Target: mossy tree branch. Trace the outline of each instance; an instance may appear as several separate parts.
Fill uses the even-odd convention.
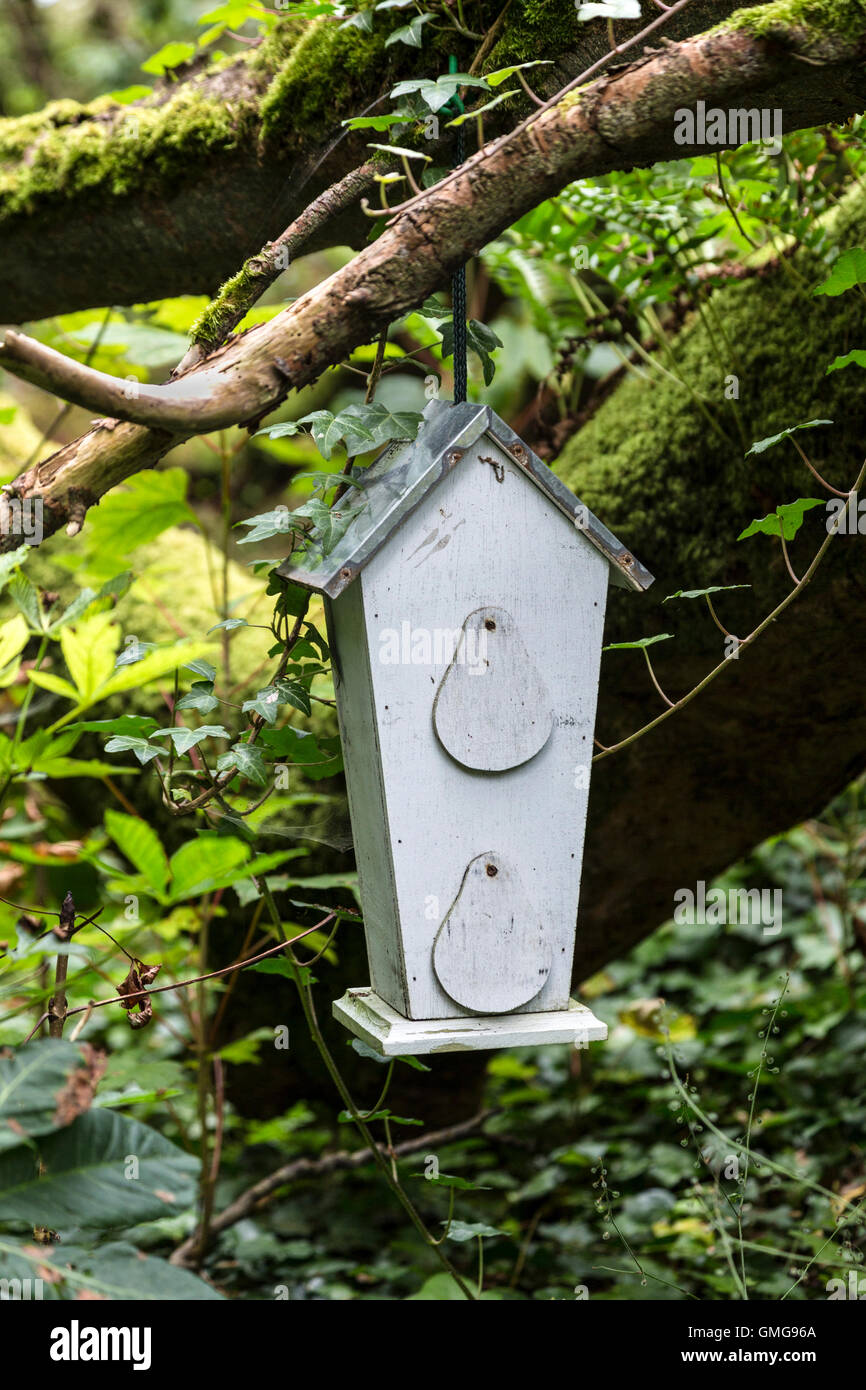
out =
[[[447,71],[447,54],[454,49],[467,68],[480,46],[449,30],[429,38],[422,53],[401,44],[384,47],[390,28],[402,21],[395,10],[389,20],[379,14],[371,35],[327,20],[283,19],[263,43],[234,59],[201,70],[187,69],[141,102],[120,106],[107,96],[87,105],[62,100],[29,117],[0,121],[0,322],[18,323],[82,308],[147,301],[184,293],[213,293],[250,257],[300,215],[306,205],[366,159],[368,134],[345,134],[340,121],[371,107],[385,109],[391,84],[416,72]],[[540,91],[549,96],[608,49],[605,23],[578,24],[573,0],[513,0],[483,65],[489,69],[506,62],[548,58],[552,66],[538,69]],[[736,0],[694,0],[667,31],[676,39],[699,32],[737,8]],[[312,247],[337,244],[363,246],[369,227],[355,208],[323,225]],[[492,30],[503,9],[502,0],[478,0],[484,25]],[[642,25],[618,23],[617,37],[626,37]]]

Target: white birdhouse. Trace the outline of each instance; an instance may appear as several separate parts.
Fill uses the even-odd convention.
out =
[[[350,989],[333,1011],[350,1030],[386,1056],[605,1038],[607,1029],[586,1007],[569,999],[607,582],[642,591],[653,578],[496,414],[482,404],[429,404],[416,441],[392,445],[375,460],[340,505],[360,509],[331,554],[286,561],[279,574],[324,595],[372,986]]]

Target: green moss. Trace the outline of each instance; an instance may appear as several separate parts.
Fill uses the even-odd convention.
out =
[[[113,196],[123,196],[133,190],[145,193],[151,181],[163,188],[188,176],[191,162],[234,147],[255,128],[255,103],[216,100],[203,95],[200,81],[184,85],[183,89],[162,104],[144,103],[119,108],[107,106],[104,99],[85,107],[72,102],[53,103],[37,115],[23,120],[0,121],[0,221],[33,210],[38,201],[68,199],[96,186]]]
[[[543,57],[556,58],[559,54],[573,52],[585,26],[577,22],[575,0],[523,0],[518,4],[512,4],[503,33],[484,65],[484,71],[492,71],[509,63],[533,61]]]
[[[866,19],[866,0],[772,0],[772,2],[750,9],[739,10],[718,27],[718,31],[735,29],[747,31],[758,36],[768,36],[780,28],[805,27],[813,28],[824,34],[836,34],[851,38],[862,33]]]
[[[342,28],[334,23],[320,22],[308,27],[294,44],[268,90],[261,106],[261,139],[264,144],[284,143],[296,144],[312,137],[322,139],[338,122],[340,116],[354,113],[362,97],[369,101],[371,74],[381,72],[388,30],[380,23],[369,35],[354,27]]]
[[[190,331],[192,341],[208,345],[216,345],[224,341],[226,335],[244,315],[258,292],[255,284],[263,277],[262,262],[256,257],[251,257],[243,266],[240,271],[223,284],[214,300],[209,303],[192,325]],[[271,277],[265,276],[266,281]]]
[[[751,443],[797,423],[820,417],[837,422],[802,439],[807,452],[821,474],[838,487],[849,487],[862,461],[862,439],[866,413],[866,378],[853,368],[825,376],[827,363],[862,341],[862,302],[857,294],[813,298],[810,290],[826,276],[826,266],[814,251],[800,250],[787,271],[776,265],[755,278],[730,283],[712,295],[706,322],[697,319],[675,339],[675,369],[682,382],[655,374],[643,380],[629,375],[562,452],[555,466],[557,473],[658,577],[649,602],[677,589],[747,581],[761,598],[778,598],[777,556],[759,538],[736,546],[736,538],[749,521],[798,496],[821,496],[821,490],[789,445],[747,460],[745,453]],[[827,222],[831,241],[841,247],[866,244],[866,196],[856,188]],[[684,611],[698,606],[684,604],[664,613],[683,624],[706,616]],[[725,401],[725,378],[733,374],[739,379],[739,400]],[[695,405],[695,394],[707,400],[707,414]],[[625,611],[622,623],[634,626],[634,615]]]

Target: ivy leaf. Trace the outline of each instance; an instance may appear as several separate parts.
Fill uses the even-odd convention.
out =
[[[359,10],[352,15],[338,26],[341,29],[350,27],[354,27],[366,33],[372,32],[373,26],[373,16],[371,11],[367,10]]]
[[[490,86],[495,88],[511,77],[516,72],[542,65],[552,65],[552,60],[536,60],[523,63],[510,65],[485,74],[485,79]]]
[[[188,670],[200,676],[205,680],[213,682],[215,679],[216,671],[214,665],[203,659],[195,659],[184,664],[183,669]]]
[[[349,130],[371,129],[380,133],[388,130],[393,126],[409,124],[410,117],[400,111],[376,116],[367,116],[351,118],[340,123]],[[267,431],[259,431],[260,434]]]
[[[835,262],[828,278],[820,285],[813,290],[813,296],[825,295],[835,297],[856,286],[866,284],[866,249],[855,247],[843,252]]]
[[[244,743],[236,743],[230,750],[220,756],[217,762],[217,771],[226,772],[234,765],[240,775],[255,785],[264,787],[267,783],[267,770],[262,752],[257,746]]]
[[[349,407],[342,413],[343,417],[351,411],[358,420],[373,436],[374,446],[380,446],[393,440],[415,440],[423,417],[419,411],[393,411],[380,401]]]
[[[283,679],[279,679],[276,683],[278,695],[278,703],[282,705],[287,704],[308,715],[311,713],[311,703],[309,693],[300,682]]]
[[[496,369],[490,353],[503,344],[494,331],[484,324],[476,320],[470,320],[466,326],[467,348],[478,356],[481,362],[485,384],[490,385]],[[454,345],[454,323],[452,319],[441,325],[442,339],[441,349],[443,357],[453,357]]]
[[[832,425],[834,421],[822,419],[816,419],[793,426],[774,435],[765,438],[752,444],[745,457],[764,453],[780,441],[789,437],[798,431]]]
[[[168,737],[172,740],[175,752],[180,755],[187,753],[190,749],[205,739],[210,737],[230,739],[232,735],[222,726],[211,726],[203,725],[194,730],[183,727],[175,727],[154,731],[149,737],[154,738]]]
[[[284,504],[272,510],[238,522],[237,525],[252,528],[247,535],[240,538],[238,544],[255,544],[278,535],[287,535],[302,529],[300,523],[293,518],[293,514]]]
[[[408,25],[397,29],[385,40],[385,47],[400,43],[421,49],[423,42],[423,26],[435,16],[430,12],[425,12],[412,19]]]
[[[805,512],[813,508],[826,505],[821,499],[801,498],[791,503],[781,505],[776,511],[761,519],[753,520],[749,525],[736,539],[741,540],[760,533],[775,536],[783,535],[786,541],[792,540],[802,525]]]
[[[259,716],[271,725],[275,724],[280,698],[280,693],[275,686],[269,686],[257,692],[255,699],[244,701],[241,712],[248,713],[253,713]]]
[[[178,701],[175,708],[179,710],[184,709],[194,709],[201,713],[206,714],[213,710],[220,702],[213,694],[213,681],[200,681],[193,683],[191,690]]]
[[[448,127],[459,127],[466,122],[484,114],[493,109],[513,95],[519,95],[519,89],[509,89],[480,106],[463,112],[447,122]]]
[[[331,553],[348,528],[352,521],[362,511],[361,507],[343,507],[339,506],[329,507],[320,499],[313,498],[297,511],[310,517],[315,525],[310,538],[317,543],[325,556]]]
[[[462,1243],[472,1240],[478,1237],[485,1238],[509,1235],[509,1233],[499,1228],[495,1228],[484,1223],[478,1222],[467,1222],[452,1220],[450,1226],[445,1220],[441,1223],[447,1227],[448,1238]]]
[[[486,79],[475,77],[465,73],[455,73],[442,76],[434,80],[427,78],[411,79],[397,83],[391,90],[390,95],[392,99],[417,93],[432,112],[438,112],[453,98],[461,87],[471,86],[489,90]]]
[[[146,765],[154,758],[164,753],[163,749],[150,743],[147,739],[126,735],[118,735],[109,739],[105,746],[106,753],[121,752],[133,752],[141,765]]]
[[[826,374],[846,367],[850,365],[856,365],[860,367],[866,368],[866,350],[861,350],[855,349],[842,356],[837,356],[831,364],[826,369]]]
[[[364,407],[350,406],[336,415],[326,410],[315,411],[304,417],[300,423],[310,423],[312,436],[319,451],[326,460],[330,460],[335,447],[343,443],[348,457],[375,447],[375,440],[369,429],[358,416]]]
[[[206,635],[210,635],[213,632],[221,630],[230,631],[240,627],[249,626],[246,619],[238,618],[227,618],[209,629]]]
[[[335,775],[342,769],[342,761],[339,736],[321,737],[309,731],[298,729],[291,725],[287,725],[280,729],[265,729],[260,736],[261,740],[277,758],[287,758],[290,762],[303,767],[305,776],[312,780],[318,780]]]
[[[156,649],[156,643],[141,642],[138,638],[132,638],[119,653],[114,664],[116,669],[136,664],[142,660],[148,652]]]
[[[622,643],[610,644],[602,649],[605,651],[631,649],[644,649],[660,641],[672,639],[674,634],[663,633],[655,636]]]

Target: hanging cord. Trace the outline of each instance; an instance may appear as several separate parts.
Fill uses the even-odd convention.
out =
[[[457,269],[452,278],[453,352],[453,403],[464,403],[467,399],[467,310],[466,267],[464,263]],[[455,168],[465,162],[465,127],[462,123],[456,129],[456,147]],[[449,105],[457,115],[465,112],[464,104],[458,94]],[[457,72],[457,60],[455,54],[449,57],[449,72]]]

